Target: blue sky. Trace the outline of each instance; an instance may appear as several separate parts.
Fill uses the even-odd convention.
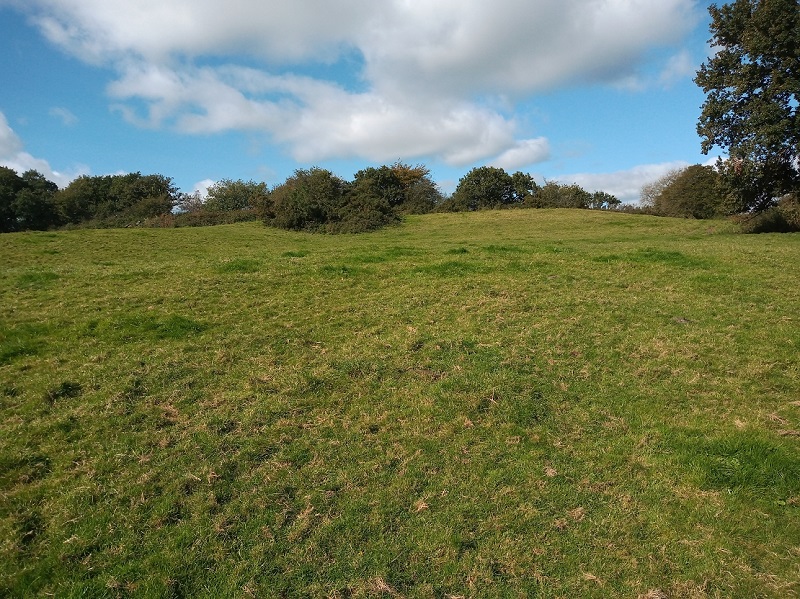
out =
[[[319,165],[349,179],[363,167],[401,161],[426,164],[447,193],[473,166],[490,165],[532,173],[538,181],[557,180],[611,192],[625,201],[636,201],[640,187],[676,167],[706,162],[695,127],[704,97],[691,78],[709,53],[707,3],[690,0],[517,0],[337,0],[0,0],[0,163],[22,171],[33,167],[63,186],[80,174],[98,175],[137,171],[167,175],[186,193],[223,178],[280,183],[296,169]]]

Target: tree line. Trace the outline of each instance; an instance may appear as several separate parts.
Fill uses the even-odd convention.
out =
[[[35,170],[19,175],[10,168],[0,167],[0,232],[78,227],[165,227],[202,226],[259,220],[270,226],[290,230],[335,233],[355,233],[374,230],[399,222],[404,215],[516,208],[561,208],[625,211],[660,216],[701,219],[723,218],[737,215],[748,232],[800,230],[800,208],[794,195],[787,195],[759,213],[749,213],[729,180],[714,167],[699,165],[674,170],[642,188],[639,206],[622,205],[619,199],[604,191],[589,192],[578,185],[548,181],[539,186],[530,174],[486,166],[474,168],[461,178],[453,194],[446,197],[432,180],[427,166],[398,163],[359,170],[350,182],[323,168],[298,169],[283,183],[270,189],[264,182],[223,179],[210,187],[206,195],[181,193],[169,177],[137,173],[105,176],[80,176],[62,190]]]
[[[185,226],[210,225],[257,219],[277,228],[333,233],[353,233],[374,230],[400,221],[404,215],[506,208],[554,208],[611,209],[619,206],[620,200],[605,192],[588,192],[576,184],[567,185],[551,182],[539,187],[531,175],[519,172],[509,174],[499,167],[475,167],[460,180],[454,193],[447,198],[432,179],[428,167],[397,162],[391,165],[365,168],[356,173],[352,181],[346,181],[328,170],[316,167],[297,170],[281,184],[270,189],[264,182],[223,179],[210,187],[206,195],[181,193],[169,177],[137,173],[103,176],[80,176],[62,190],[35,170],[20,175],[10,168],[0,166],[0,231],[7,232],[68,227]]]

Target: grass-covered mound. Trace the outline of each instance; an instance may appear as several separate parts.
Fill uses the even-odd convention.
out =
[[[281,231],[253,223],[198,229],[98,230],[4,235],[0,252],[0,596],[505,597],[509,596],[632,597],[788,597],[800,594],[800,320],[800,236],[731,234],[727,224],[597,212],[541,210],[426,215],[371,235],[322,236]]]

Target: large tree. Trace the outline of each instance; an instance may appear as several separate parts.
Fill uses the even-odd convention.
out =
[[[698,71],[695,81],[707,95],[697,128],[702,138],[702,151],[707,154],[716,145],[729,153],[729,159],[718,164],[724,180],[736,199],[739,211],[761,211],[775,204],[780,197],[800,191],[800,124],[797,113],[800,96],[800,3],[796,0],[738,0],[728,4],[710,7],[712,37],[710,41],[716,52]]]
[[[56,184],[46,179],[44,175],[34,170],[26,171],[21,177],[12,169],[5,167],[0,167],[0,232],[9,232],[27,230],[45,230],[60,224],[60,214],[54,201],[54,197],[58,189]]]
[[[655,215],[685,218],[708,219],[726,214],[728,208],[725,204],[725,197],[721,195],[718,181],[720,176],[713,167],[699,164],[690,166],[684,169],[668,173],[659,180],[643,189],[643,196],[647,189],[660,188],[659,192],[654,196],[648,207]]]
[[[493,209],[507,207],[518,203],[522,200],[517,194],[514,178],[503,169],[496,167],[484,166],[473,169],[460,179],[454,194],[442,208],[446,210],[459,211],[468,211],[486,209]]]

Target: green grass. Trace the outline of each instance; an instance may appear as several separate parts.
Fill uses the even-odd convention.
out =
[[[90,230],[3,235],[0,243],[0,596],[115,597],[657,597],[800,597],[800,304],[800,235],[738,235],[726,224],[585,211],[528,210],[410,217],[402,226],[359,236],[320,236],[272,230],[254,223],[176,230]]]

